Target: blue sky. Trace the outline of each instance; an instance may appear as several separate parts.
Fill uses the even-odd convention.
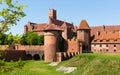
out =
[[[25,17],[19,21],[17,25],[12,27],[11,28],[9,32],[11,32],[15,35],[16,34],[23,34],[24,30],[24,25],[28,23],[28,21],[36,23],[43,23],[47,22],[48,18],[48,10],[51,8],[53,8],[57,10],[57,18],[64,21],[71,22],[69,23],[73,22],[75,26],[79,25],[79,24],[82,19],[86,19],[89,25],[92,26],[109,25],[119,25],[120,23],[120,0],[19,0],[20,2],[21,3],[26,4],[28,7],[24,9],[25,14],[26,12],[26,17]]]

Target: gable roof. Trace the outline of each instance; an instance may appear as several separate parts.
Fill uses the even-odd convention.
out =
[[[33,31],[40,31],[44,30],[44,28],[46,24],[47,23],[42,23],[44,24],[35,24],[33,25],[34,27]]]
[[[48,24],[44,27],[44,31],[52,30],[61,31],[63,30],[58,26],[53,24]]]
[[[63,26],[62,25],[64,22],[65,21],[60,20],[56,19],[58,20],[54,19],[51,19],[52,23],[59,26]],[[65,22],[66,24],[68,27],[74,27],[72,23]]]
[[[88,29],[86,30],[90,29],[90,28],[86,20],[82,20],[78,27],[78,29]]]
[[[108,25],[110,26],[105,26],[105,31],[109,32],[112,31],[120,30],[120,25]],[[94,26],[96,27],[91,27],[91,33],[92,35],[96,34],[97,31],[101,32],[104,31],[104,27],[102,26]]]
[[[92,40],[92,44],[96,43],[114,43],[114,40],[119,40],[115,43],[119,43],[120,41],[119,42],[120,38],[120,31],[112,32],[107,32],[103,31],[102,33],[101,31],[99,36],[97,33],[94,35],[94,39]],[[106,41],[109,40],[109,42]],[[100,42],[100,41],[101,41],[102,42]]]

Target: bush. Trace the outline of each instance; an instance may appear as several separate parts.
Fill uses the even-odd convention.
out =
[[[16,68],[20,68],[21,70],[23,66],[24,67],[25,62],[20,59],[18,59],[20,60],[16,62],[14,66]]]
[[[34,32],[27,32],[26,34],[22,36],[20,43],[23,45],[44,45],[44,35],[38,36],[38,34]]]

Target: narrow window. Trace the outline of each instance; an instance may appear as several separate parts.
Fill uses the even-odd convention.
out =
[[[106,44],[106,47],[108,47],[108,44]]]
[[[96,47],[96,44],[94,44],[94,47]]]
[[[102,47],[102,44],[100,44],[100,47]]]
[[[114,43],[118,42],[116,41],[118,40],[114,40]]]
[[[116,52],[116,49],[114,49],[114,52]]]
[[[114,47],[116,47],[116,44],[114,44]]]
[[[100,52],[102,52],[102,49],[100,49]]]

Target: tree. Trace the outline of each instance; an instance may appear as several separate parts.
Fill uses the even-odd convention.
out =
[[[19,20],[25,16],[25,13],[23,12],[23,8],[27,6],[23,4],[22,5],[18,3],[18,0],[0,0],[0,5],[4,5],[4,8],[3,6],[1,10],[0,8],[0,33],[3,33],[9,30],[10,28],[10,26],[16,25]]]
[[[38,45],[44,45],[44,35],[40,35],[42,36],[38,36]]]
[[[22,35],[24,36],[21,37],[20,44],[25,45],[27,45],[26,40],[25,41],[26,36]]]
[[[0,45],[4,45],[5,43],[6,35],[1,33],[0,34]]]
[[[37,45],[38,43],[38,37],[37,33],[31,32],[27,32],[26,34],[26,38],[25,39],[27,44],[32,45]]]
[[[44,36],[42,35],[40,36],[39,37],[37,33],[33,32],[28,32],[24,35],[23,35],[20,41],[21,44],[24,45],[44,45]]]

